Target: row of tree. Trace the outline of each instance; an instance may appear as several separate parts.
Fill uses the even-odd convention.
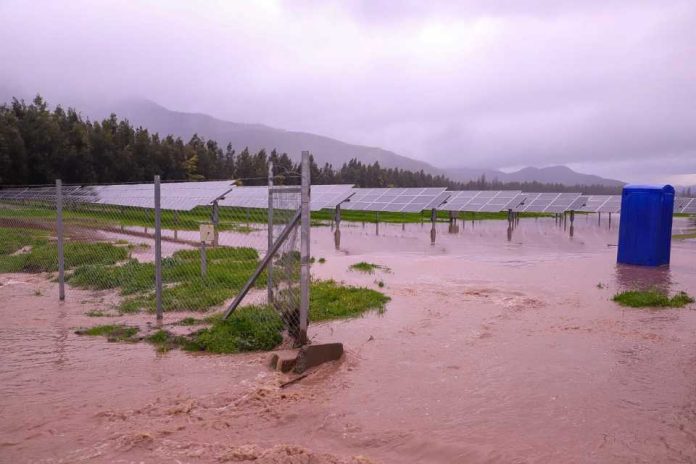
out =
[[[64,110],[60,105],[51,111],[42,97],[38,96],[29,104],[15,98],[10,104],[0,106],[0,185],[50,184],[60,177],[65,183],[80,184],[150,181],[157,173],[165,180],[195,180],[240,179],[244,185],[258,185],[267,183],[268,161],[273,161],[277,183],[299,183],[299,166],[285,153],[280,154],[275,151],[252,153],[246,148],[237,153],[230,144],[223,148],[215,140],[206,140],[196,134],[187,142],[170,135],[162,137],[141,127],[134,127],[126,120],[119,120],[115,114],[101,121],[92,121],[85,119],[73,109]],[[457,182],[440,175],[381,167],[379,163],[365,164],[355,158],[337,168],[329,164],[319,166],[312,158],[311,169],[312,182],[316,184],[349,183],[362,187],[447,187],[451,189],[512,189],[530,191],[579,191],[587,193],[616,193],[618,189],[599,185],[570,187],[559,184],[523,183],[504,183],[482,177],[472,182]]]

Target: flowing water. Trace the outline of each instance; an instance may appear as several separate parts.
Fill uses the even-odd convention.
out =
[[[696,293],[696,242],[674,241],[670,268],[645,269],[615,265],[616,225],[579,215],[572,231],[551,219],[524,219],[511,231],[506,222],[438,224],[433,235],[430,225],[342,224],[338,247],[333,227],[314,228],[312,254],[327,261],[313,266],[313,275],[376,288],[379,281],[392,299],[383,315],[311,326],[310,334],[314,341],[343,341],[347,351],[344,361],[323,367],[288,388],[278,388],[285,378],[264,368],[265,354],[226,356],[196,355],[175,351],[159,355],[147,344],[120,344],[74,334],[74,328],[106,322],[83,313],[108,306],[117,298],[113,293],[69,290],[66,302],[58,304],[55,284],[42,275],[0,274],[0,417],[0,462],[367,462],[490,463],[695,462],[696,454],[696,308],[660,310],[623,309],[610,300],[616,290],[653,285],[672,292],[680,290]],[[347,271],[350,264],[363,260],[389,267],[370,275]],[[107,319],[151,323],[149,314]],[[677,220],[674,226],[689,229],[685,220]]]

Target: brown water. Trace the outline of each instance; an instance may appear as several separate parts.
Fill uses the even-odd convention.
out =
[[[313,230],[313,254],[328,261],[313,267],[314,276],[374,287],[381,280],[392,299],[384,315],[313,326],[310,335],[317,341],[343,341],[347,350],[345,361],[324,367],[291,387],[279,389],[282,378],[263,367],[264,355],[210,356],[171,352],[160,356],[146,344],[116,344],[73,334],[74,328],[106,322],[83,315],[88,310],[108,306],[114,295],[69,290],[66,303],[56,304],[56,286],[41,276],[1,274],[0,385],[0,462],[209,462],[229,460],[264,462],[339,462],[335,456],[366,456],[376,462],[567,462],[692,462],[696,461],[696,313],[691,309],[653,311],[620,308],[609,300],[616,290],[640,284],[696,293],[696,243],[675,241],[670,269],[641,269],[615,265],[616,230],[580,217],[572,237],[552,220],[522,221],[508,242],[507,223],[468,223],[451,235],[447,224],[438,224],[435,245],[430,244],[430,225],[381,225],[377,237],[375,224],[342,225],[340,249],[336,250],[330,227]],[[346,271],[350,264],[363,260],[382,264],[392,270],[366,275]],[[149,316],[128,317],[144,325]]]

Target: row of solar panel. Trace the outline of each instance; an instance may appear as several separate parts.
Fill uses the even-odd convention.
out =
[[[463,212],[498,212],[502,211],[560,213],[568,211],[618,213],[621,206],[621,195],[600,195],[586,196],[579,193],[524,193],[520,191],[448,191],[444,188],[382,188],[364,189],[345,184],[333,185],[312,185],[310,208],[314,211],[339,205],[345,210],[385,212],[419,212],[432,209]],[[252,208],[266,208],[268,204],[268,186],[250,187],[235,186],[231,181],[208,181],[204,182],[181,182],[161,184],[161,205],[163,209],[178,210],[189,210],[197,206],[210,205],[216,200],[220,206]],[[152,183],[100,186],[65,186],[62,192],[67,201],[72,201],[98,204],[152,208],[154,204]],[[39,187],[35,188],[13,188],[0,190],[0,200],[55,201],[55,187]],[[677,198],[674,212],[696,214],[696,198]],[[296,187],[280,187],[276,189],[296,189]]]
[[[221,206],[252,208],[268,208],[268,187],[236,186],[230,181],[206,181],[204,182],[184,182],[162,183],[160,187],[160,201],[161,209],[187,211],[199,206],[210,205],[215,201]],[[63,186],[62,193],[65,202],[84,203],[132,207],[154,208],[154,184],[123,184],[121,185],[77,186]],[[333,207],[351,197],[353,185],[317,185],[312,187],[310,207],[313,211]],[[31,201],[56,202],[56,187],[35,187],[33,188],[16,188],[0,189],[0,201]],[[275,187],[282,192],[284,188],[297,190],[297,187],[282,187]]]

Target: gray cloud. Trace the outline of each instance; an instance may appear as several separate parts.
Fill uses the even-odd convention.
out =
[[[329,135],[352,142],[377,145],[442,166],[506,167],[565,163],[598,173],[630,180],[668,180],[679,174],[696,174],[696,5],[691,1],[538,1],[405,2],[377,1],[351,2],[215,2],[211,1],[73,2],[2,0],[0,14],[5,19],[0,30],[0,85],[30,93],[41,92],[52,100],[82,103],[140,95],[179,110],[204,112],[236,121],[254,122]]]

